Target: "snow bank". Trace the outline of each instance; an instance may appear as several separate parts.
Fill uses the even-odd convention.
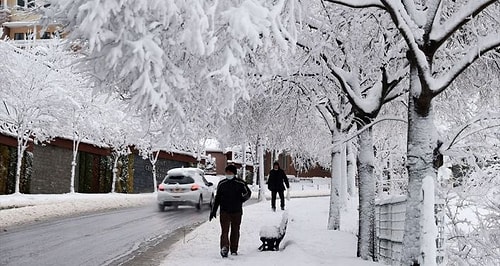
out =
[[[144,194],[84,194],[77,193],[73,194],[34,194],[0,195],[0,229],[12,226],[16,226],[28,223],[56,218],[71,216],[81,213],[86,213],[98,211],[131,207],[147,204],[152,204],[156,198],[152,193]]]
[[[205,223],[186,236],[184,240],[173,245],[162,265],[168,266],[201,265],[237,265],[242,266],[247,265],[251,266],[258,265],[262,266],[269,265],[341,265],[345,266],[356,265],[382,265],[356,258],[356,237],[349,233],[326,230],[329,201],[328,197],[316,197],[304,199],[293,199],[287,203],[289,221],[285,237],[281,245],[281,251],[275,252],[261,252],[257,250],[261,243],[259,237],[260,228],[264,226],[280,225],[283,211],[271,212],[269,202],[258,203],[245,207],[242,222],[239,255],[223,259],[219,256],[219,241],[220,227],[218,219]]]

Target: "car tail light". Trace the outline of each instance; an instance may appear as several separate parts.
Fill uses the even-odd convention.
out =
[[[161,191],[165,191],[165,188],[163,184],[161,184],[158,186],[158,190]]]
[[[194,191],[198,190],[200,187],[198,184],[194,184],[191,186],[191,190]]]

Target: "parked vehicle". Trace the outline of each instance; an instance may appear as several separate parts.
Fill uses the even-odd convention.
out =
[[[175,168],[167,172],[167,175],[164,179],[158,186],[158,191],[157,198],[159,210],[164,211],[165,206],[179,207],[177,206],[184,205],[193,206],[200,210],[204,204],[208,204],[211,208],[214,200],[214,188],[213,183],[209,182],[205,179],[203,170],[196,168]]]

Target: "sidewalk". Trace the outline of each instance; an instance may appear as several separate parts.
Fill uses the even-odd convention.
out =
[[[123,194],[117,193],[95,194],[87,194],[75,193],[73,194],[24,194],[0,195],[0,230],[4,229],[11,226],[17,226],[30,223],[37,221],[47,220],[98,211],[109,210],[146,205],[147,204],[151,205],[155,203],[156,196],[152,193],[140,194]]]
[[[166,266],[175,265],[181,266],[196,265],[246,265],[250,266],[291,265],[338,265],[347,266],[382,265],[376,263],[364,261],[356,257],[356,237],[349,233],[326,230],[329,197],[315,197],[313,198],[297,198],[287,201],[287,209],[289,213],[289,221],[286,235],[281,245],[282,250],[277,252],[261,252],[256,249],[260,246],[259,233],[261,226],[268,225],[278,225],[283,211],[272,212],[268,201],[251,205],[244,208],[243,221],[241,227],[241,233],[239,255],[223,259],[219,254],[219,236],[220,230],[218,218],[203,224],[192,232],[186,235],[184,239],[172,246],[168,255],[162,265]]]

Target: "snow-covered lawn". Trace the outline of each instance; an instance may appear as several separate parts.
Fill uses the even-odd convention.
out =
[[[176,265],[180,266],[195,265],[257,265],[261,266],[274,265],[341,265],[345,266],[354,265],[381,265],[376,263],[364,261],[356,257],[356,237],[349,233],[326,230],[329,201],[329,197],[315,197],[311,198],[297,198],[287,202],[287,207],[289,218],[288,228],[284,239],[281,245],[283,249],[277,252],[259,252],[258,248],[261,244],[259,237],[260,227],[268,225],[279,225],[283,211],[272,212],[268,201],[251,205],[245,207],[241,229],[239,256],[231,256],[226,259],[222,259],[219,253],[219,238],[220,228],[218,219],[205,223],[186,236],[184,240],[175,244],[171,249],[163,264],[167,266]]]
[[[84,194],[76,193],[74,194],[30,194],[8,195],[0,195],[0,229],[12,226],[16,226],[37,221],[47,220],[55,218],[65,217],[79,214],[99,211],[138,206],[146,204],[152,204],[156,201],[153,193],[143,194],[120,194],[116,193],[108,194]]]

